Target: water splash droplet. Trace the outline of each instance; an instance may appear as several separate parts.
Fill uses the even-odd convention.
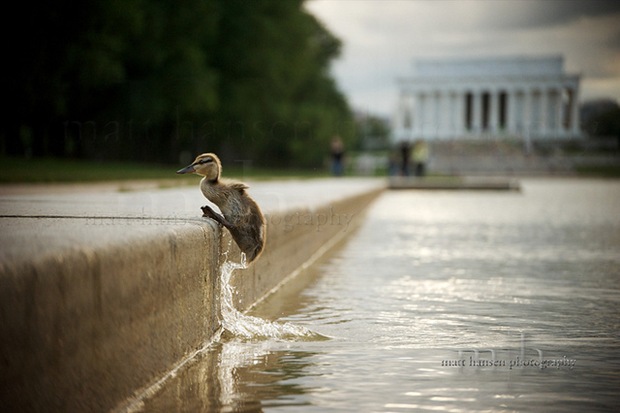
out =
[[[245,340],[254,340],[269,339],[291,341],[315,341],[329,339],[324,336],[308,329],[288,322],[284,323],[274,322],[257,317],[244,314],[237,310],[233,304],[234,288],[230,283],[231,276],[235,270],[247,268],[246,256],[242,252],[241,257],[241,262],[238,263],[227,260],[221,265],[221,282],[222,326],[227,333],[238,339]]]

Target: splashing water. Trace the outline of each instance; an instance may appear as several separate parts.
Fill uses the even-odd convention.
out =
[[[301,326],[294,325],[288,322],[283,323],[273,322],[257,317],[247,315],[242,313],[236,309],[233,303],[234,289],[229,280],[236,269],[243,269],[247,268],[246,257],[242,252],[240,264],[227,259],[222,265],[220,277],[221,285],[222,325],[225,330],[234,337],[243,340],[270,339],[292,341],[305,341],[324,340],[328,338]]]

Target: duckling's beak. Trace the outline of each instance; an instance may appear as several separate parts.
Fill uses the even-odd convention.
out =
[[[175,173],[180,174],[194,173],[195,171],[193,164],[179,170]]]

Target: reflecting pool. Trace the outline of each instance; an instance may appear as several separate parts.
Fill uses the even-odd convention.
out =
[[[613,411],[620,399],[620,180],[532,179],[522,181],[522,192],[387,191],[370,207],[364,224],[342,246],[254,310],[251,315],[300,329],[304,334],[245,336],[225,334],[216,344],[175,373],[175,377],[133,408],[145,411],[267,411],[300,412],[357,411],[374,412],[437,411],[460,412],[505,411]]]

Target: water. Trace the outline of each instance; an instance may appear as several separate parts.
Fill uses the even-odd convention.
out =
[[[143,403],[144,411],[261,411],[298,412],[360,411],[371,412],[439,411],[458,412],[507,411],[612,411],[620,401],[620,181],[548,180],[524,180],[522,193],[486,192],[387,192],[371,207],[364,225],[345,245],[301,276],[300,281],[275,295],[253,312],[254,319],[237,314],[228,321],[231,333],[179,374],[176,382]],[[268,325],[268,331],[243,330],[249,324]]]
[[[273,322],[262,318],[244,314],[237,310],[233,304],[234,290],[230,283],[230,279],[235,270],[247,268],[245,253],[241,252],[241,262],[237,263],[233,261],[226,260],[221,269],[220,280],[222,287],[221,308],[222,306],[222,318],[221,323],[226,337],[232,338],[238,340],[320,340],[327,338],[302,326],[286,322],[285,323]]]

